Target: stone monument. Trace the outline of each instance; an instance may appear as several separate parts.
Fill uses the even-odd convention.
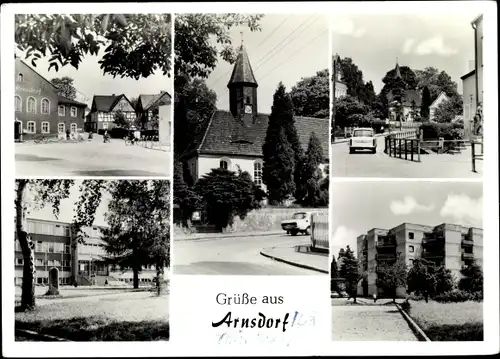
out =
[[[49,288],[46,294],[47,295],[59,295],[59,270],[55,267],[50,269],[49,274]]]

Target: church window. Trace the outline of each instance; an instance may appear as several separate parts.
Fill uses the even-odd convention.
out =
[[[259,187],[263,186],[262,185],[262,163],[261,161],[258,161],[254,162],[254,183]]]
[[[227,158],[221,158],[219,166],[221,169],[230,170],[231,166],[231,163],[229,159]]]

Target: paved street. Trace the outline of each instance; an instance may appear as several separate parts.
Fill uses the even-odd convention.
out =
[[[171,153],[153,149],[149,149],[139,146],[126,146],[124,140],[118,139],[111,139],[111,143],[103,143],[101,136],[97,136],[91,141],[86,141],[75,143],[66,143],[62,142],[42,144],[37,144],[33,142],[15,143],[16,176],[20,177],[25,176],[165,176],[170,177]]]
[[[356,341],[416,341],[418,340],[396,307],[392,305],[345,305],[347,299],[332,299],[332,340],[337,341],[343,341],[347,340]]]
[[[309,236],[293,236],[283,234],[279,235],[256,237],[238,237],[217,239],[174,241],[173,255],[174,269],[175,274],[220,275],[325,275],[319,272],[300,268],[264,257],[260,253],[261,249],[277,246],[291,246],[310,243]]]
[[[333,177],[373,177],[406,178],[482,178],[482,161],[477,161],[477,173],[472,173],[471,157],[471,151],[470,146],[459,154],[421,155],[421,163],[413,162],[402,159],[392,158],[383,153],[385,146],[385,142],[384,137],[377,137],[377,153],[373,154],[366,152],[358,152],[353,154],[349,154],[349,149],[348,142],[341,142],[332,145],[330,172]]]

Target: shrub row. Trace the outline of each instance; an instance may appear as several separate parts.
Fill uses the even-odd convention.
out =
[[[455,289],[438,295],[433,298],[436,302],[447,303],[455,302],[478,301],[483,301],[483,293],[479,292],[472,293],[461,290]]]
[[[441,137],[445,140],[460,140],[464,138],[464,131],[463,124],[457,123],[443,123],[427,122],[423,122],[420,128],[422,131],[424,141],[425,140],[430,140],[437,139]]]

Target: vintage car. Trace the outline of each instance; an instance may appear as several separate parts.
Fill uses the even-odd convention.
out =
[[[374,135],[375,135],[374,130],[370,128],[356,128],[352,131],[352,135],[349,141],[349,153],[353,153],[357,150],[369,150],[373,153],[376,153],[377,144],[377,140]]]
[[[299,232],[308,235],[310,234],[310,229],[311,213],[305,212],[298,212],[294,213],[291,219],[283,220],[281,224],[282,229],[288,233],[294,236],[298,234]]]

